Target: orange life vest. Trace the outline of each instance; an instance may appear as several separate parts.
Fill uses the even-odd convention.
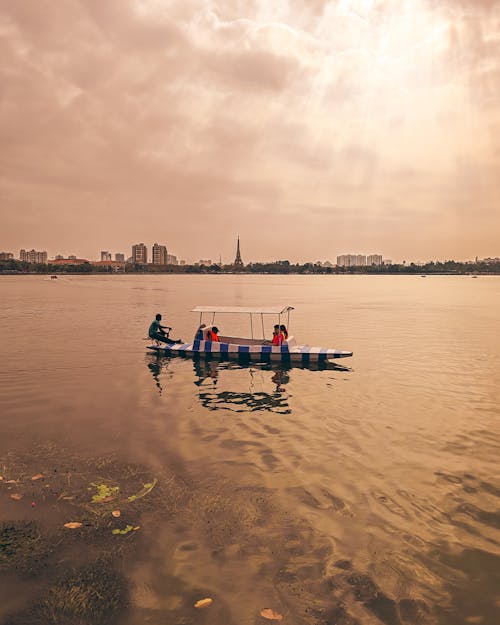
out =
[[[284,341],[284,336],[282,332],[278,333],[280,334],[275,334],[273,335],[272,344],[275,345],[281,345]]]
[[[207,336],[206,340],[209,341],[216,342],[220,342],[220,340],[216,333],[210,329],[208,330],[207,331]]]

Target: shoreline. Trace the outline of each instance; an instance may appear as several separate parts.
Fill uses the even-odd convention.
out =
[[[423,271],[419,272],[411,271],[379,271],[319,272],[246,272],[242,271],[236,272],[216,271],[218,272],[202,271],[191,271],[187,272],[181,271],[129,272],[107,272],[97,271],[75,272],[59,271],[39,272],[35,271],[31,272],[11,270],[0,271],[0,276],[49,276],[53,275],[60,276],[142,276],[169,275],[182,275],[186,276],[195,275],[213,276],[224,275],[243,275],[253,276],[257,275],[282,276],[292,275],[321,276],[354,276],[359,275],[382,276],[386,275],[395,276],[413,276],[417,277],[438,276],[466,276],[473,277],[496,276],[500,276],[500,271],[482,272],[461,272],[445,271],[427,272]]]

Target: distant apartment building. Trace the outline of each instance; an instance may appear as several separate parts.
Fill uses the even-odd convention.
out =
[[[57,254],[54,258],[54,260],[60,260],[64,259],[64,256],[60,254]]]
[[[28,251],[22,249],[20,250],[19,259],[22,261],[30,263],[46,264],[48,259],[47,251],[37,251],[33,249]]]
[[[0,261],[10,260],[14,257],[13,253],[5,252],[0,252]]]
[[[186,265],[186,261],[184,260],[180,260],[179,263],[180,266],[184,266]]]
[[[124,272],[125,262],[122,262],[114,260],[102,260],[100,261],[91,261],[91,265],[98,268],[105,267],[114,271],[115,272]]]
[[[366,266],[366,262],[367,260],[365,255],[345,254],[347,255],[343,255],[337,256],[337,266],[342,267],[351,267]]]
[[[106,251],[101,251],[101,261],[111,261],[112,259],[112,255],[110,252]]]
[[[68,259],[73,260],[78,260],[76,256],[77,255],[70,255],[69,254]]]
[[[212,260],[208,259],[200,259],[196,265],[201,266],[211,266],[212,264]]]
[[[367,257],[367,265],[370,266],[374,265],[377,266],[381,266],[383,262],[383,260],[382,255],[376,254],[372,254]]]
[[[89,262],[87,259],[80,259],[73,255],[65,258],[59,255],[55,259],[51,261],[51,264],[56,265],[82,265]]]
[[[147,248],[144,243],[140,243],[132,246],[132,262],[139,264],[147,264]]]
[[[493,258],[489,257],[481,260],[480,262],[482,262],[486,264],[495,264],[500,262],[500,258],[496,257]],[[476,261],[477,263],[477,258]]]
[[[172,265],[178,265],[179,263],[179,262],[176,256],[172,254],[167,254],[167,264]]]
[[[120,262],[125,262],[125,255],[122,253],[115,253],[115,261]]]
[[[152,263],[156,265],[167,265],[167,249],[165,245],[161,245],[157,243],[155,243],[152,248]]]

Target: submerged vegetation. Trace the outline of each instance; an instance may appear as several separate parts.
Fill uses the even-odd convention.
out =
[[[48,447],[39,449],[27,458],[8,454],[0,464],[0,513],[11,518],[0,523],[0,575],[13,577],[23,583],[36,579],[41,590],[18,611],[6,615],[5,625],[103,625],[111,620],[127,605],[128,590],[126,578],[120,571],[124,558],[135,559],[143,548],[140,532],[142,515],[154,509],[159,517],[168,518],[171,498],[162,495],[159,480],[149,474],[146,468],[136,465],[120,463],[111,458],[76,459]],[[31,515],[33,520],[16,520]]]

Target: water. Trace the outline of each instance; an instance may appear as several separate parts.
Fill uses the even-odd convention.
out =
[[[0,332],[3,364],[0,373],[0,527],[35,528],[38,539],[9,557],[0,555],[0,623],[173,623],[253,624],[266,622],[258,613],[270,607],[292,624],[498,624],[500,620],[500,423],[500,277],[408,276],[147,276],[3,277],[0,282]],[[338,361],[343,367],[318,370],[157,358],[146,353],[145,332],[156,311],[185,339],[192,336],[199,317],[186,311],[198,304],[253,305],[294,304],[290,330],[299,342],[354,351],[354,358]],[[109,612],[93,611],[56,599],[93,567],[108,583]],[[153,490],[130,505],[123,499],[89,505],[96,483],[116,484],[128,496],[157,478]],[[216,320],[222,334],[248,321],[221,317]],[[209,608],[196,611],[194,601],[208,596],[215,600]],[[82,520],[83,530],[65,530],[64,522]],[[139,529],[118,536],[111,529],[124,529],[129,522]],[[112,507],[123,508],[120,520],[110,517]]]

